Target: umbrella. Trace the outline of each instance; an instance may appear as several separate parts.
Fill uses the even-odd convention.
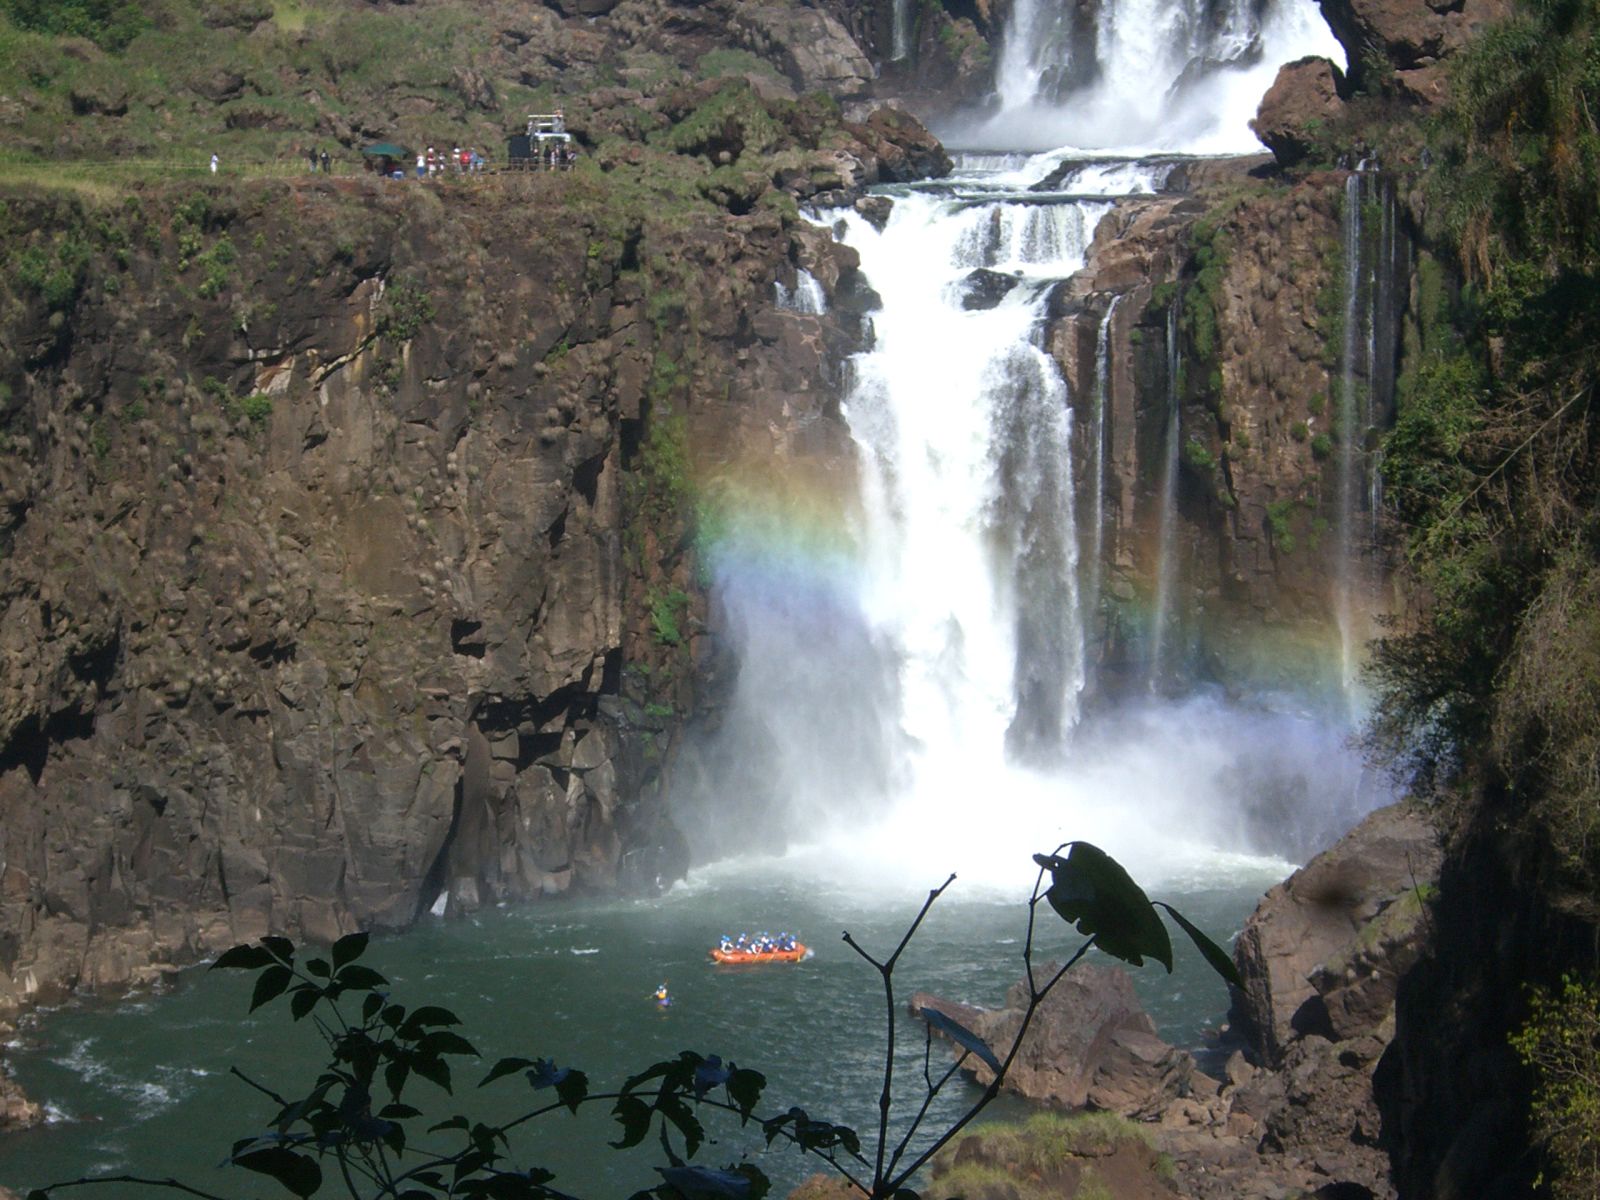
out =
[[[366,147],[360,152],[366,157],[386,157],[394,159],[402,159],[410,156],[410,151],[405,147],[392,143],[377,143]]]

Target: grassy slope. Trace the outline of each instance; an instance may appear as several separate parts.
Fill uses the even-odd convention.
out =
[[[28,164],[74,160],[79,175],[100,172],[202,169],[215,151],[229,171],[298,171],[310,146],[333,150],[344,169],[354,169],[361,144],[395,139],[410,146],[476,144],[497,156],[525,113],[567,104],[596,88],[622,84],[651,93],[712,75],[775,75],[775,68],[754,55],[708,41],[705,32],[630,40],[562,21],[546,7],[529,2],[466,4],[437,0],[375,8],[344,0],[234,0],[219,4],[166,0],[147,6],[153,21],[123,49],[109,52],[89,40],[24,32],[0,15],[0,121],[8,148],[0,165],[12,177]]]

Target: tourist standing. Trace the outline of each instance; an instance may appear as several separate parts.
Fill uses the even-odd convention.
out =
[[[214,175],[218,173],[219,167],[219,157],[217,153],[212,153],[210,160],[210,172]]]
[[[331,160],[328,151],[323,150],[320,157],[322,173],[326,174],[330,173]]]

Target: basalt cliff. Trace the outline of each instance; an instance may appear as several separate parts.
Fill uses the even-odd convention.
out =
[[[689,852],[666,799],[686,730],[715,723],[733,670],[708,603],[696,538],[723,477],[768,460],[824,490],[853,487],[853,448],[840,412],[849,355],[869,344],[874,301],[853,255],[798,208],[858,204],[871,185],[939,176],[950,161],[920,122],[983,97],[1009,8],[1002,0],[904,6],[671,0],[560,0],[482,5],[333,5],[332,25],[302,29],[252,0],[198,8],[172,0],[126,45],[13,33],[0,119],[35,163],[0,212],[0,1015],[80,988],[123,987],[268,931],[315,938],[577,889],[654,889],[682,875]],[[1066,378],[1080,442],[1103,415],[1106,470],[1077,476],[1080,506],[1105,505],[1104,596],[1087,635],[1103,688],[1202,680],[1290,688],[1391,621],[1409,629],[1428,586],[1391,580],[1402,538],[1382,525],[1384,439],[1472,291],[1431,232],[1421,114],[1450,99],[1447,59],[1510,10],[1489,0],[1447,6],[1326,0],[1351,70],[1309,60],[1284,67],[1254,126],[1272,155],[1224,162],[1175,161],[1155,195],[1121,203],[1100,223],[1086,270],[1054,294],[1045,342]],[[1492,1126],[1518,1145],[1528,1083],[1504,1048],[1521,980],[1582,961],[1591,910],[1539,890],[1530,860],[1494,838],[1493,805],[1454,808],[1437,909],[1384,975],[1382,1030],[1353,1071],[1364,1168],[1381,1145],[1404,1195],[1459,1195]],[[192,157],[221,137],[256,166],[333,145],[352,166],[369,139],[497,146],[523,116],[560,103],[582,153],[574,171],[414,182],[269,170],[219,180],[72,175],[61,161]],[[1162,558],[1178,563],[1171,679],[1133,678]],[[128,71],[123,57],[185,42],[248,52]],[[1341,992],[1326,963],[1296,962],[1286,984],[1300,1000]],[[1467,909],[1477,887],[1518,917],[1518,941]],[[1228,1136],[1312,1138],[1240,1108]],[[1251,1053],[1280,1067],[1290,1033],[1267,1025]],[[381,32],[392,52],[379,69],[349,47]],[[1331,1070],[1315,1033],[1296,1030],[1296,1054]],[[802,272],[821,289],[823,312],[791,302]],[[1561,953],[1531,969],[1526,946],[1546,935]],[[1428,1027],[1429,1005],[1457,1013],[1456,1028]],[[1520,1159],[1501,1195],[1532,1177]],[[1306,1088],[1272,1112],[1315,1104]]]

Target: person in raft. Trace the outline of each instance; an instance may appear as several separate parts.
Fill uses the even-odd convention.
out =
[[[671,1006],[672,1002],[671,998],[668,992],[667,986],[664,981],[653,994],[653,998],[658,1008],[666,1008]]]

